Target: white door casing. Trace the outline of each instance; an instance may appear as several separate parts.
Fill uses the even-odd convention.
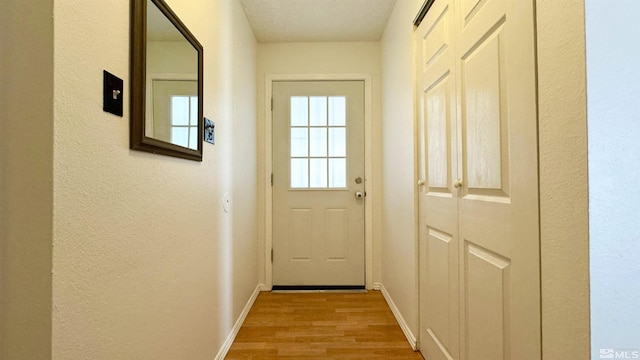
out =
[[[533,1],[524,0],[443,0],[436,1],[417,31],[419,57],[422,145],[420,173],[425,183],[420,192],[420,239],[421,349],[431,359],[540,359],[540,288],[537,144],[537,124]]]
[[[285,81],[273,82],[273,284],[293,286],[365,286],[364,196],[365,177],[364,168],[364,83],[360,81]]]

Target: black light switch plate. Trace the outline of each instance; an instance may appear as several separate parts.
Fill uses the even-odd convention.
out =
[[[123,116],[123,80],[106,71],[103,71],[104,76],[103,85],[103,110],[105,111],[121,117]]]

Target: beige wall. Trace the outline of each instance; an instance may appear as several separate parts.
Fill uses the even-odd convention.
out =
[[[53,336],[52,353],[54,359],[211,359],[215,357],[241,311],[257,285],[256,250],[256,218],[255,75],[256,43],[238,1],[166,1],[204,46],[204,114],[216,121],[216,145],[205,144],[202,163],[129,150],[129,105],[125,102],[124,119],[102,112],[102,69],[108,70],[125,80],[125,100],[129,97],[129,2],[89,2],[81,0],[55,1],[54,15],[55,83],[53,282]],[[231,194],[232,208],[228,214],[222,211],[222,196],[227,192]]]
[[[542,323],[543,359],[590,359],[589,338],[590,334],[589,313],[589,261],[587,143],[584,0],[538,0],[537,7],[539,120],[540,202]]]
[[[415,180],[414,109],[414,64],[412,35],[413,31],[412,21],[423,1],[417,0],[397,0],[381,41],[382,55],[382,198],[381,252],[385,255],[381,258],[381,281],[407,324],[414,337],[418,337],[418,319],[417,256],[418,252],[416,240]]]
[[[380,106],[381,102],[380,93],[380,44],[376,42],[352,43],[345,42],[341,43],[296,43],[258,44],[258,69],[257,73],[258,99],[258,150],[261,155],[258,160],[258,174],[262,174],[259,180],[259,199],[266,199],[267,195],[265,191],[267,163],[265,159],[266,148],[265,141],[265,132],[270,130],[265,127],[266,116],[265,87],[267,75],[290,75],[303,74],[307,75],[318,74],[328,75],[341,74],[367,74],[371,76],[372,86],[371,133],[372,137],[373,159],[372,178],[367,180],[367,201],[372,202],[373,234],[373,281],[379,281],[380,275],[379,265],[380,261],[379,243],[380,235],[380,218],[379,205],[381,193],[378,179],[380,179]],[[265,233],[260,236],[260,282],[266,285],[268,276],[265,272]],[[266,202],[262,202],[259,207],[260,228],[265,230]]]
[[[0,5],[0,82],[3,88],[0,98],[0,359],[24,360],[50,359],[51,337],[51,258],[53,175],[53,44],[53,0],[1,0]]]
[[[161,75],[159,74],[182,75],[191,75],[197,78],[197,53],[191,44],[186,41],[147,41],[147,70],[148,74]]]

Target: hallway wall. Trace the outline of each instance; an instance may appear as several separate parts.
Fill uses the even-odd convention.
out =
[[[213,359],[257,285],[256,250],[256,168],[255,89],[256,43],[241,6],[236,0],[166,0],[204,47],[204,115],[216,122],[216,145],[204,144],[203,163],[129,150],[129,1],[107,2],[65,0],[54,2],[55,93],[53,167],[54,181],[52,359]],[[103,68],[124,79],[124,118],[102,112],[102,72]],[[231,195],[232,207],[229,213],[222,212],[222,197],[227,192]]]
[[[418,338],[418,295],[416,225],[415,149],[414,125],[415,121],[414,96],[413,20],[422,4],[421,0],[398,0],[391,15],[381,42],[382,50],[382,102],[382,215],[381,256],[381,282],[385,287],[414,336]]]
[[[53,152],[53,45],[53,0],[1,0],[0,5],[0,83],[2,87],[0,99],[0,359],[49,359],[51,346],[51,245],[53,214]]]
[[[637,16],[640,12],[640,2],[632,0],[587,0],[585,4],[586,22],[589,160],[590,273],[591,279],[592,359],[599,359],[601,349],[613,349],[617,351],[636,351],[636,357],[640,357],[640,277],[640,189],[637,185],[640,181],[640,114],[640,103],[636,100],[640,89],[640,71],[637,66],[640,53],[640,43],[629,40],[629,35],[637,35],[640,31]]]
[[[589,259],[587,137],[584,0],[536,0],[538,73],[538,117],[540,209],[542,342],[544,359],[589,359]]]

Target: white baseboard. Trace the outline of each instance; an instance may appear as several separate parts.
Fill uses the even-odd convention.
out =
[[[261,290],[261,285],[258,285],[252,294],[247,303],[243,309],[240,315],[227,338],[223,344],[215,358],[217,360],[223,360],[227,354],[237,335],[242,325],[254,303]]]
[[[395,304],[392,299],[390,295],[382,283],[374,283],[374,289],[379,289],[388,304],[390,308],[401,328],[404,334],[411,346],[414,351],[418,351],[418,346],[417,341],[415,336],[412,332]]]

